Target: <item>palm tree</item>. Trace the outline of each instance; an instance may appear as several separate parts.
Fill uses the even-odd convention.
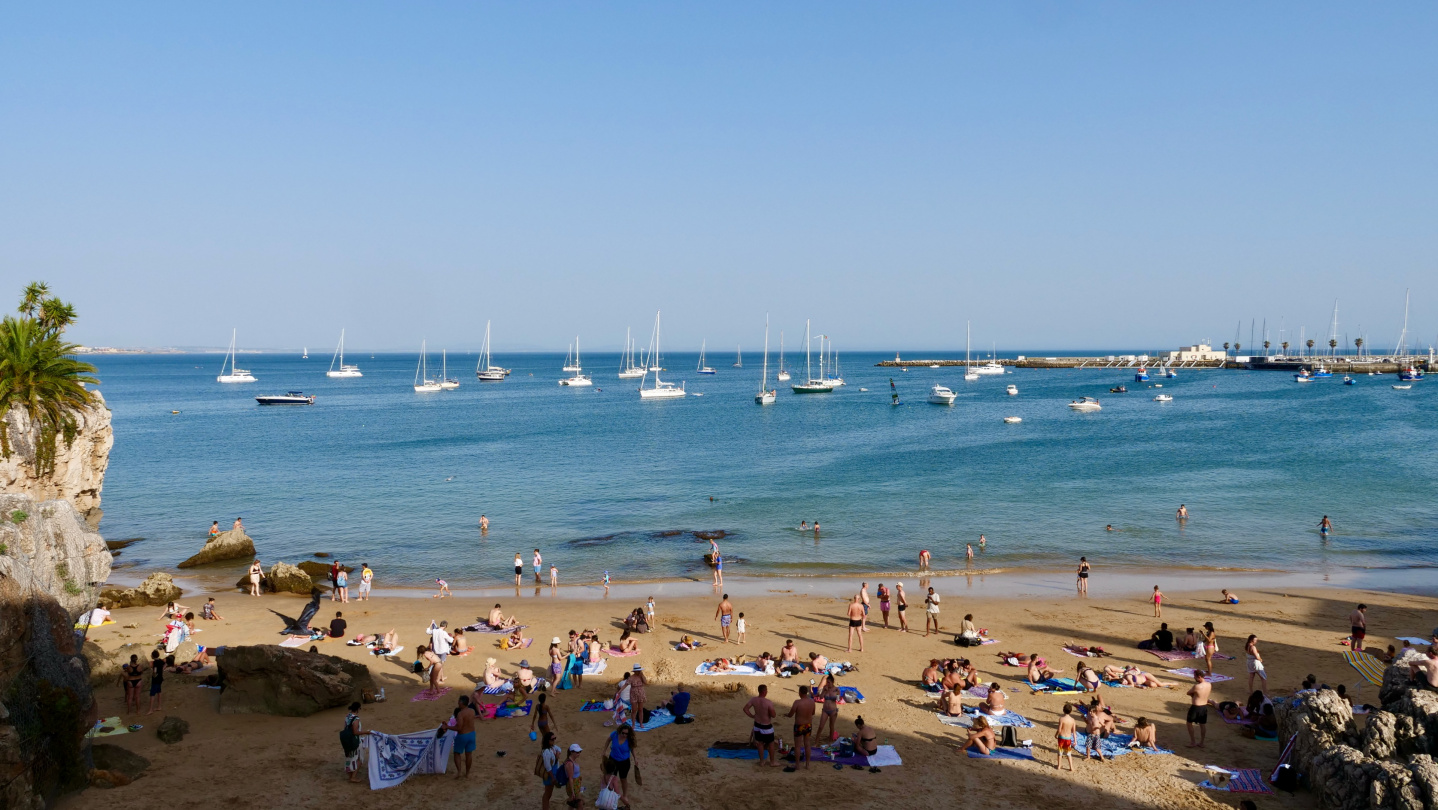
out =
[[[1225,342],[1223,345],[1226,354],[1230,346],[1230,342]]]
[[[23,408],[39,431],[35,463],[37,476],[45,476],[53,472],[56,441],[63,436],[68,447],[78,431],[75,412],[91,404],[96,397],[84,385],[97,383],[94,366],[73,358],[76,346],[63,340],[63,327],[75,321],[73,307],[48,296],[48,287],[42,283],[33,283],[25,289],[20,308],[21,317],[9,316],[0,321],[0,454],[7,458],[11,455],[8,415],[12,408]]]
[[[1359,356],[1362,356],[1362,348],[1364,341],[1362,337],[1354,339],[1354,344]]]
[[[1271,341],[1266,340],[1262,343],[1266,353],[1270,349],[1271,345]]]
[[[1306,345],[1310,352],[1314,348],[1315,344],[1315,340],[1311,339],[1306,340]]]
[[[1238,354],[1241,349],[1241,344],[1239,343],[1234,343],[1234,350],[1235,354]]]
[[[1330,349],[1330,353],[1331,357],[1335,353],[1337,344],[1337,340],[1331,338],[1328,342]]]
[[[1284,341],[1280,344],[1286,357],[1289,346],[1289,341]]]

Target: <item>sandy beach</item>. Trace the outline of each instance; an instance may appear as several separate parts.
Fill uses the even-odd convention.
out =
[[[583,745],[587,807],[596,795],[607,712],[579,713],[584,700],[609,698],[620,675],[639,662],[651,678],[651,703],[682,681],[694,695],[695,723],[641,733],[637,754],[645,786],[631,789],[632,807],[763,808],[818,800],[829,806],[922,807],[960,802],[995,808],[1062,807],[1177,808],[1235,806],[1244,795],[1199,789],[1203,765],[1271,769],[1279,757],[1278,743],[1247,739],[1212,711],[1206,749],[1191,749],[1183,723],[1186,688],[1102,690],[1129,732],[1140,715],[1158,724],[1158,742],[1174,755],[1125,755],[1111,762],[1077,762],[1077,773],[1055,771],[1054,727],[1067,696],[1034,694],[1023,683],[1025,670],[999,665],[995,650],[1038,652],[1071,677],[1081,661],[1060,649],[1065,641],[1101,646],[1114,654],[1102,663],[1133,663],[1167,681],[1187,683],[1163,670],[1193,663],[1165,662],[1135,646],[1159,627],[1145,589],[1099,592],[1086,600],[1053,589],[1036,596],[991,577],[980,593],[966,593],[955,581],[941,580],[943,634],[924,638],[921,582],[906,578],[912,633],[883,629],[876,599],[863,652],[845,653],[844,600],[828,594],[857,591],[859,581],[828,581],[814,593],[799,593],[779,582],[761,593],[751,583],[731,600],[749,625],[747,643],[728,652],[777,654],[785,639],[793,638],[803,660],[811,650],[860,668],[838,680],[863,692],[865,703],[841,707],[840,732],[850,733],[859,714],[904,761],[875,774],[816,763],[808,772],[759,771],[752,761],[707,758],[706,749],[716,741],[745,741],[751,725],[740,709],[762,682],[783,714],[807,679],[695,676],[696,665],[721,653],[715,595],[658,596],[656,629],[640,638],[641,656],[611,659],[606,672],[552,698],[561,743]],[[106,739],[150,758],[154,765],[133,785],[66,797],[62,808],[111,807],[166,795],[248,806],[279,801],[298,806],[392,806],[411,803],[538,807],[542,790],[532,771],[538,744],[528,739],[528,719],[504,719],[481,723],[474,772],[466,783],[447,776],[416,776],[398,787],[380,791],[346,783],[337,735],[345,714],[338,709],[303,718],[217,714],[217,692],[196,687],[202,674],[166,678],[164,713],[189,720],[191,734],[167,747],[152,733],[162,715],[121,717],[146,729]],[[389,699],[362,709],[364,727],[399,734],[435,728],[493,655],[508,675],[523,657],[542,669],[548,640],[574,629],[601,627],[605,641],[619,638],[624,615],[644,601],[632,588],[597,599],[592,591],[525,587],[520,597],[464,596],[442,599],[380,592],[370,602],[322,603],[316,627],[343,610],[351,635],[397,629],[407,651],[396,659],[377,659],[334,639],[318,644],[320,652],[367,663]],[[1341,657],[1349,613],[1358,601],[1369,604],[1369,646],[1382,648],[1401,635],[1426,636],[1438,622],[1438,598],[1337,588],[1273,589],[1250,582],[1237,605],[1220,605],[1217,590],[1166,590],[1163,620],[1176,630],[1213,621],[1223,650],[1238,660],[1215,661],[1215,670],[1234,679],[1214,684],[1214,699],[1242,701],[1248,696],[1242,648],[1248,633],[1258,634],[1273,695],[1290,694],[1310,672],[1327,684],[1346,684],[1356,703],[1377,695]],[[1036,723],[1019,736],[1033,739],[1036,761],[971,760],[958,747],[962,730],[941,724],[917,679],[930,658],[973,658],[986,681],[998,681],[1009,697],[1009,707]],[[496,636],[470,635],[474,653],[450,660],[445,672],[453,691],[434,703],[411,700],[424,686],[408,667],[431,619],[467,625],[497,602],[518,616],[535,642],[528,650],[499,651]],[[198,642],[210,646],[279,643],[282,618],[299,614],[305,600],[276,594],[257,598],[227,591],[187,595],[180,601],[196,609],[213,594],[223,621],[199,623]],[[91,630],[90,638],[111,651],[126,643],[154,644],[162,628],[157,607],[116,611],[116,624]],[[965,612],[999,644],[962,650],[951,641]],[[122,689],[118,685],[96,689],[102,717],[122,714]],[[1312,796],[1259,796],[1261,807],[1308,807]],[[704,650],[675,653],[671,644],[685,633],[708,640]],[[789,740],[787,721],[775,726]]]

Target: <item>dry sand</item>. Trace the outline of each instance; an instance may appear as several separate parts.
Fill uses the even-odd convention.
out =
[[[1167,664],[1134,646],[1158,627],[1142,589],[1122,598],[966,596],[959,588],[942,592],[944,635],[923,637],[921,585],[908,578],[911,620],[921,630],[907,634],[881,629],[876,600],[864,652],[846,653],[843,600],[760,588],[732,600],[749,625],[745,654],[777,653],[786,638],[794,638],[803,659],[811,649],[861,668],[838,682],[861,689],[867,702],[841,708],[840,729],[848,734],[860,713],[903,758],[903,765],[872,773],[819,765],[808,772],[758,771],[754,762],[706,758],[712,741],[745,741],[750,727],[740,708],[762,682],[783,713],[806,678],[697,677],[693,668],[722,648],[677,654],[669,644],[685,632],[715,642],[717,597],[660,598],[656,631],[641,638],[641,657],[611,659],[607,672],[553,698],[561,744],[583,744],[588,802],[593,805],[607,714],[577,712],[584,700],[609,698],[618,676],[638,661],[651,676],[650,701],[657,702],[681,679],[694,693],[694,723],[640,734],[637,755],[646,785],[632,789],[633,807],[750,808],[794,806],[919,808],[936,806],[1166,808],[1235,806],[1244,796],[1198,789],[1203,764],[1272,769],[1279,753],[1276,743],[1246,739],[1212,713],[1206,750],[1187,748],[1184,689],[1104,689],[1106,697],[1124,719],[1146,716],[1158,723],[1159,743],[1178,752],[1175,756],[1130,754],[1110,763],[1078,762],[1076,773],[1055,771],[1053,731],[1065,697],[1033,694],[1022,685],[1024,670],[997,665],[996,649],[1038,652],[1072,675],[1079,661],[1059,649],[1064,640],[1102,646],[1116,654],[1108,662],[1136,664],[1168,681]],[[147,727],[143,731],[106,739],[151,758],[153,766],[131,786],[68,796],[62,808],[133,806],[163,798],[209,805],[334,807],[453,806],[538,807],[541,790],[532,770],[538,744],[529,740],[528,718],[482,723],[472,778],[420,776],[382,792],[346,783],[338,737],[345,711],[339,708],[304,719],[216,713],[217,691],[195,687],[199,677],[169,676],[165,685],[165,713],[188,719],[192,731],[182,742],[167,747],[152,733],[162,715],[124,717]],[[1340,656],[1349,612],[1358,601],[1369,603],[1370,646],[1392,644],[1394,635],[1424,635],[1438,623],[1438,598],[1332,588],[1282,592],[1247,588],[1239,605],[1220,605],[1214,591],[1168,593],[1163,618],[1175,629],[1215,622],[1222,650],[1239,658],[1216,663],[1216,670],[1236,679],[1214,685],[1215,699],[1245,700],[1247,692],[1242,646],[1248,633],[1258,633],[1273,693],[1289,694],[1309,672],[1328,684],[1347,683],[1357,702],[1377,695]],[[436,703],[410,701],[423,687],[408,666],[431,618],[462,626],[487,613],[494,597],[422,598],[380,595],[368,603],[322,604],[316,627],[343,609],[351,633],[398,629],[407,651],[396,660],[381,661],[334,640],[319,645],[322,652],[367,663],[390,699],[362,710],[365,727],[397,734],[433,728],[451,712],[458,689]],[[1009,706],[1037,724],[1021,734],[1034,740],[1037,762],[972,761],[956,748],[961,730],[941,725],[916,680],[929,659],[967,654],[985,677],[1011,689]],[[586,627],[603,627],[605,640],[618,638],[623,616],[643,598],[567,598],[543,592],[502,599],[506,612],[517,612],[536,641],[527,651],[499,651],[494,636],[471,635],[475,653],[450,660],[446,673],[451,687],[471,683],[492,654],[511,675],[521,657],[544,668],[548,638]],[[216,594],[223,621],[199,623],[205,645],[278,643],[282,615],[298,615],[304,599],[271,595],[255,599],[230,591]],[[111,650],[126,642],[153,643],[162,626],[156,608],[117,611],[117,624],[92,630],[90,637]],[[951,639],[965,612],[1002,644],[962,650]],[[99,689],[100,716],[121,715],[122,689],[118,686]],[[1260,807],[1309,807],[1312,797],[1302,794],[1258,798]],[[183,602],[198,609],[205,596],[188,593]],[[788,738],[788,722],[775,725]]]

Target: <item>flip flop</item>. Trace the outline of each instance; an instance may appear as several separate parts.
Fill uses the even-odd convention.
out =
[[[843,769],[843,765],[839,763],[834,763],[833,768],[836,770],[841,770]]]

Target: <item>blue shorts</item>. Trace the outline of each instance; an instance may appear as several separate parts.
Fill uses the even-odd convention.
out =
[[[454,745],[454,753],[458,754],[475,752],[476,748],[476,732],[472,731],[467,733],[457,735]]]
[[[721,615],[720,619],[721,627],[729,627],[731,623],[732,619],[732,614],[728,615]]]

